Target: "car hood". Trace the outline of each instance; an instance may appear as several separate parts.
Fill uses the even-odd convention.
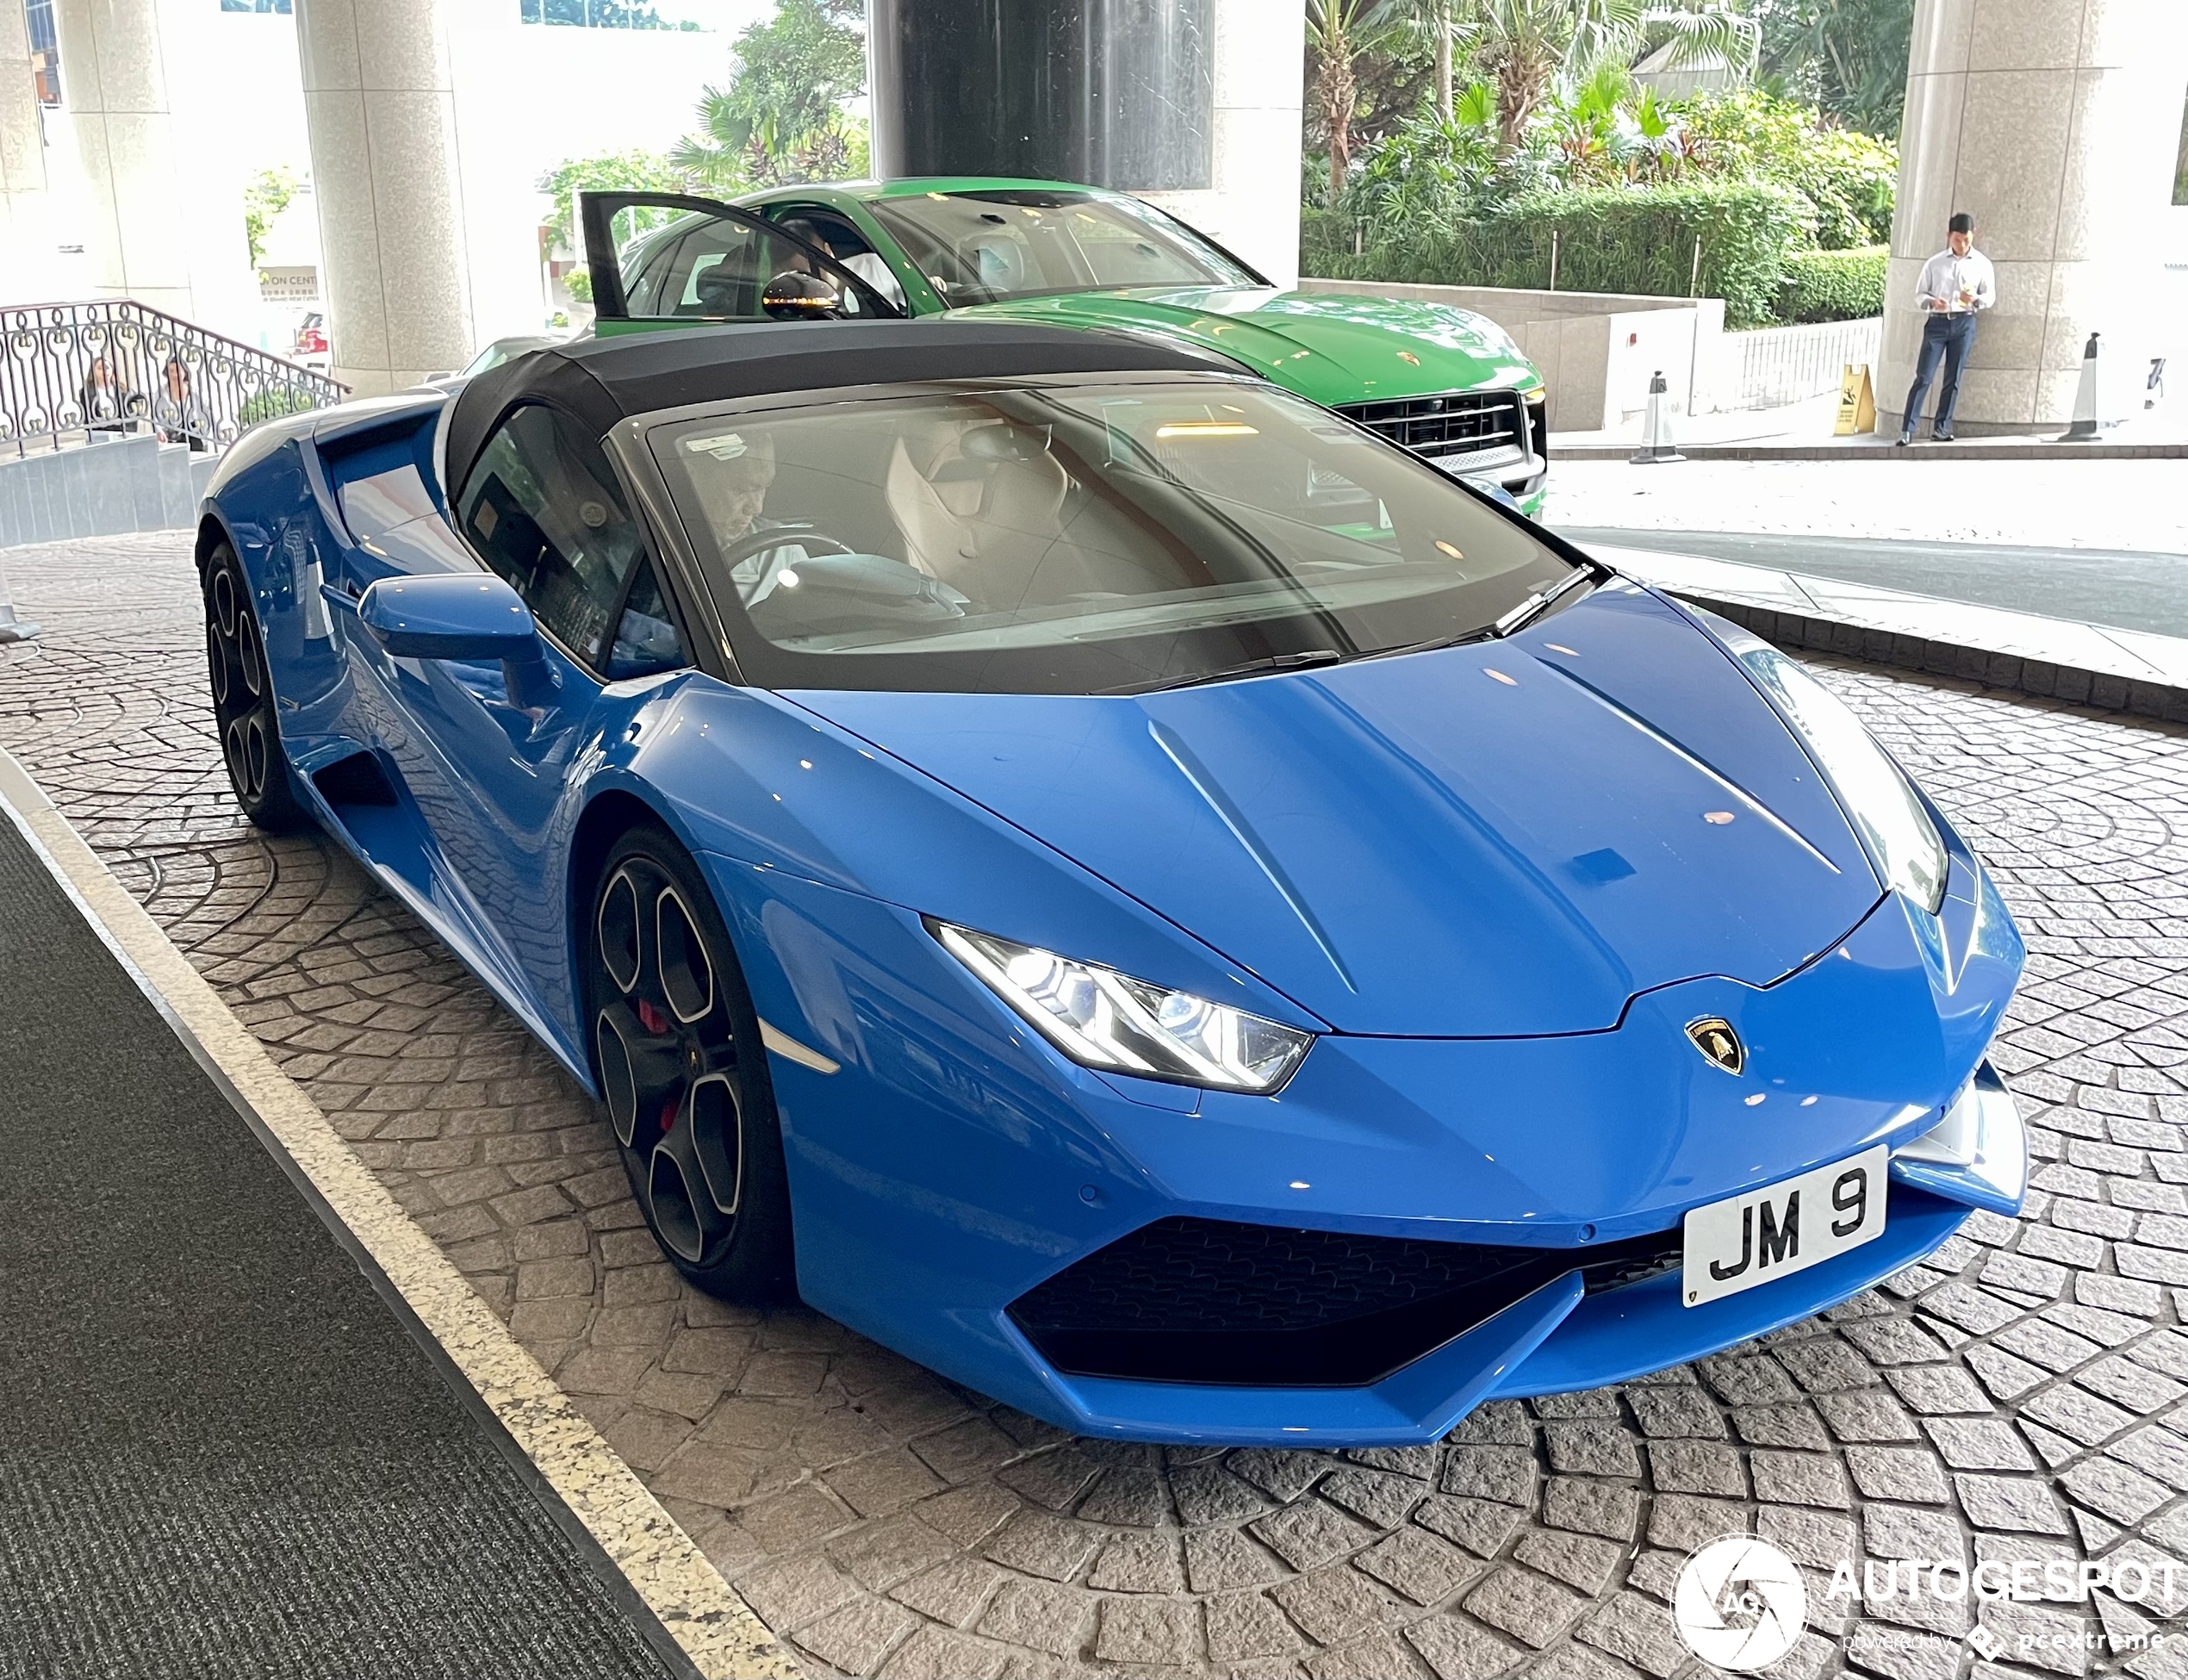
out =
[[[1787,729],[1714,641],[1666,602],[1620,582],[1508,640],[1134,697],[1014,696],[827,691],[790,697],[971,799],[1140,900],[1343,1032],[1482,1037],[1594,1031],[1614,1027],[1636,992],[1702,975],[1767,986],[1827,950],[1874,905],[1881,891],[1833,797]]]
[[[1264,376],[1327,404],[1535,383],[1538,376],[1500,327],[1473,312],[1432,302],[1250,288],[1167,289],[1146,289],[1041,297],[968,308],[955,314],[1151,333],[1224,354]]]

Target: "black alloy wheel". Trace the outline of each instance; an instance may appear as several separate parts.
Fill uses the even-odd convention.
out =
[[[276,832],[308,826],[310,816],[295,793],[280,737],[273,690],[263,638],[243,570],[232,547],[223,540],[211,552],[202,573],[210,686],[221,754],[237,801],[253,824]]]
[[[706,1292],[755,1307],[796,1299],[792,1227],[780,1135],[760,1030],[724,923],[693,862],[667,831],[647,824],[625,832],[610,849],[598,876],[585,933],[588,1033],[596,1079],[637,1201],[663,1253],[688,1280]]]

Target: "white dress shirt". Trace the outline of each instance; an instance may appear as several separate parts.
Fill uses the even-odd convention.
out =
[[[1933,299],[1944,302],[1944,314],[1966,314],[1992,307],[1996,302],[1994,270],[1989,258],[1972,247],[1965,257],[1955,255],[1949,248],[1933,256],[1924,266],[1918,285],[1918,308],[1931,314]],[[1959,296],[1964,289],[1974,293],[1974,304],[1962,304]]]
[[[873,287],[883,298],[899,309],[904,308],[904,298],[901,284],[884,260],[870,250],[837,258],[843,267]]]

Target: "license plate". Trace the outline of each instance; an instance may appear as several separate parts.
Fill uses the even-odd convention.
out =
[[[1683,1223],[1683,1304],[1692,1307],[1773,1281],[1866,1243],[1881,1234],[1885,1225],[1888,1148],[1880,1145],[1859,1155],[1688,1212]]]

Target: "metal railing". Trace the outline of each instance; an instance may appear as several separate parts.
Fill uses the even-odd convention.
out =
[[[1726,333],[1721,342],[1725,362],[1715,388],[1720,394],[1716,408],[1722,412],[1785,407],[1839,390],[1846,365],[1867,363],[1874,376],[1880,372],[1881,318]]]
[[[331,377],[128,299],[0,308],[0,446],[13,442],[19,457],[34,444],[55,448],[80,432],[87,443],[121,434],[149,432],[198,451],[218,451],[258,421],[339,402],[348,389]]]

